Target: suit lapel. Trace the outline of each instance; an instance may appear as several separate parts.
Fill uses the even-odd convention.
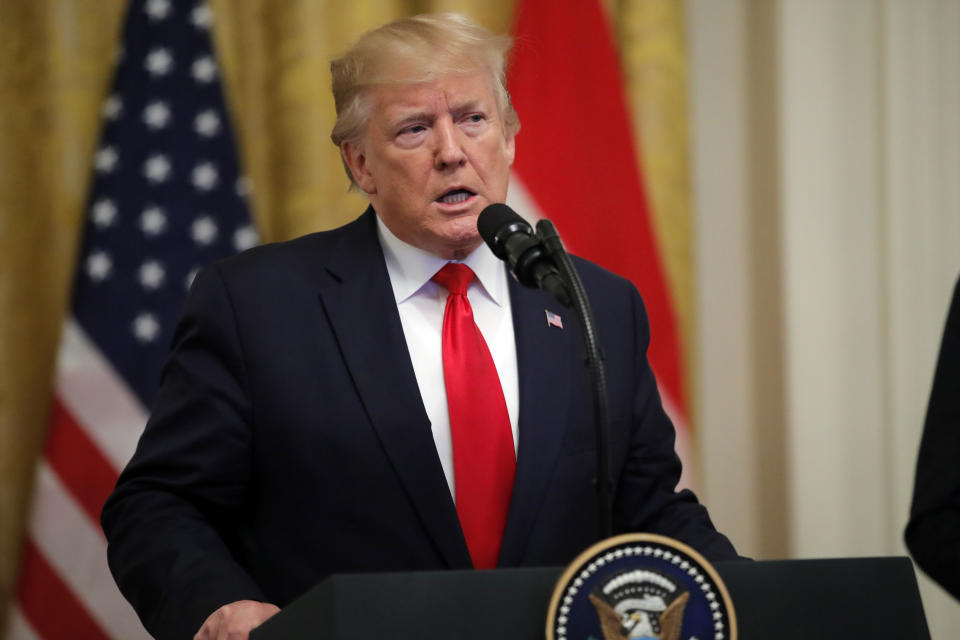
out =
[[[563,307],[546,293],[523,288],[512,278],[508,277],[517,349],[520,405],[518,459],[513,494],[499,561],[500,566],[516,566],[522,561],[530,532],[546,493],[550,477],[559,454],[567,420],[567,402],[570,392],[572,368],[578,361],[579,346],[576,319],[573,312]],[[560,313],[564,325],[562,329],[547,324],[546,310]]]
[[[472,567],[453,501],[446,483],[412,366],[381,249],[376,238],[374,212],[369,208],[364,216],[347,228],[341,242],[333,252],[325,268],[331,277],[322,279],[320,297],[361,400],[395,470],[444,560],[452,568]]]

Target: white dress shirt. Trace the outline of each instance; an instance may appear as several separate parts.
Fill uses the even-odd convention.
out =
[[[455,481],[449,415],[446,397],[442,359],[442,325],[448,291],[430,280],[448,261],[406,243],[395,236],[378,217],[377,222],[379,239],[382,247],[403,330],[426,413],[430,421],[435,444],[451,494],[455,498]],[[469,286],[467,295],[477,324],[491,353],[501,383],[512,430],[515,452],[517,447],[519,396],[516,349],[506,267],[484,244],[462,261],[474,271],[476,278]]]

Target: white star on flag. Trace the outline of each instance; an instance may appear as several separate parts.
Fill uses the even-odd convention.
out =
[[[170,72],[173,66],[173,58],[169,51],[165,48],[155,48],[147,56],[145,60],[145,67],[152,76],[163,76]]]
[[[102,281],[108,277],[112,270],[112,262],[109,256],[104,251],[94,251],[88,256],[86,264],[87,272],[89,276],[93,281],[98,282]]]
[[[209,191],[218,185],[218,173],[214,164],[208,161],[196,165],[192,171],[191,180],[195,188],[202,191]]]
[[[144,234],[151,236],[157,236],[165,230],[167,223],[167,215],[163,209],[155,205],[150,205],[142,212],[140,220],[140,227]]]
[[[198,134],[207,137],[211,137],[217,134],[220,130],[221,126],[220,119],[214,110],[208,109],[197,114],[194,121],[194,127]]]
[[[149,157],[144,165],[144,176],[152,183],[158,183],[165,182],[169,177],[172,168],[169,161],[165,155],[161,154],[154,154]]]
[[[169,107],[165,102],[158,100],[150,103],[145,108],[143,112],[143,122],[152,130],[162,129],[170,123],[171,113]]]
[[[191,12],[190,17],[190,21],[196,28],[207,29],[212,25],[212,12],[206,4],[202,4],[195,7]]]
[[[250,248],[256,245],[259,241],[259,237],[257,232],[252,225],[246,225],[239,228],[234,232],[233,241],[234,248],[239,252]]]
[[[150,260],[142,264],[138,271],[138,276],[140,283],[145,289],[154,290],[162,286],[165,279],[165,271],[160,263],[155,260]]]
[[[111,173],[115,168],[119,158],[116,150],[111,146],[104,146],[95,153],[95,166],[97,171],[101,173]]]
[[[203,56],[195,60],[192,65],[191,73],[196,82],[209,83],[216,77],[217,67],[211,56]]]
[[[121,115],[123,106],[122,99],[117,95],[111,95],[105,100],[101,111],[101,115],[108,120],[112,121],[117,119]]]
[[[212,218],[206,215],[203,215],[195,220],[191,226],[191,238],[198,244],[203,245],[207,245],[213,242],[217,236],[218,230],[216,224]]]
[[[235,182],[235,191],[238,196],[242,197],[246,197],[250,194],[252,186],[252,182],[248,176],[239,176]]]
[[[151,342],[156,339],[160,329],[159,323],[153,313],[142,312],[134,318],[132,329],[135,336],[140,342],[145,343]]]
[[[152,21],[157,21],[165,19],[170,14],[171,5],[169,0],[147,0],[145,11],[151,20]]]
[[[92,219],[95,226],[102,229],[112,225],[117,215],[117,209],[113,201],[108,198],[101,198],[94,203],[92,207]]]

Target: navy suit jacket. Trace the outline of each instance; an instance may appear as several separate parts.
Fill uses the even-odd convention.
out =
[[[161,638],[191,638],[207,615],[224,603],[242,599],[266,600],[283,606],[330,573],[472,567],[421,400],[376,231],[374,213],[370,209],[355,222],[335,230],[254,249],[204,270],[194,283],[145,433],[102,514],[113,575],[151,633]],[[594,443],[591,401],[576,317],[543,292],[522,288],[509,279],[518,359],[520,404],[518,458],[514,489],[498,566],[564,565],[597,539]],[[664,413],[646,355],[650,329],[640,296],[629,282],[587,262],[575,260],[593,307],[606,356],[616,531],[650,531],[681,539],[712,559],[735,558],[733,547],[714,527],[692,493],[674,491],[680,473],[672,425]],[[563,329],[547,325],[545,310],[561,314]]]

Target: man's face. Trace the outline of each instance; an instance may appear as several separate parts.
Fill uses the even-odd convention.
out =
[[[447,75],[434,81],[401,86],[372,88],[368,96],[372,108],[369,120],[358,144],[343,143],[344,156],[359,187],[367,194],[375,210],[392,233],[405,242],[447,259],[461,259],[481,243],[476,224],[478,215],[488,204],[505,201],[510,167],[514,157],[514,137],[505,133],[486,74]]]

